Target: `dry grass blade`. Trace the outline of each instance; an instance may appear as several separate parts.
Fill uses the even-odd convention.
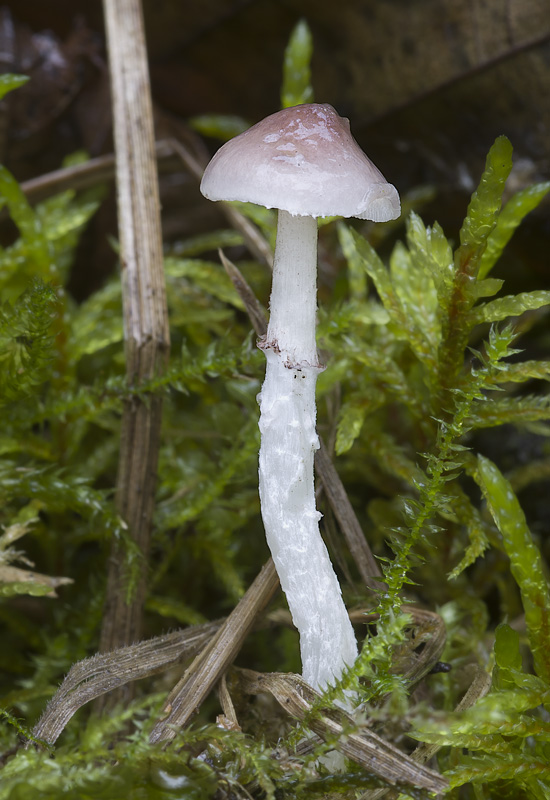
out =
[[[269,693],[276,699],[285,711],[297,720],[305,720],[308,727],[324,741],[334,745],[338,750],[371,773],[393,785],[398,784],[418,787],[434,792],[443,792],[449,783],[441,775],[417,762],[377,735],[367,730],[357,731],[357,725],[351,716],[339,709],[322,710],[322,697],[299,676],[290,674],[265,674],[239,669],[237,672],[242,690],[251,694]],[[311,713],[314,705],[321,707],[321,714]]]
[[[264,308],[255,295],[252,289],[236,265],[227,258],[222,250],[219,248],[218,253],[223,266],[245,306],[245,308],[252,326],[256,334],[259,338],[265,335],[267,330],[267,315]]]
[[[224,674],[221,679],[218,686],[218,698],[224,714],[217,717],[217,723],[231,730],[241,730],[241,729],[233,703],[229,690],[227,686],[226,675]]]
[[[151,99],[142,13],[140,0],[103,0],[109,57],[114,127],[119,235],[121,256],[126,366],[127,380],[132,386],[152,377],[165,369],[169,352],[169,328],[164,276],[159,196]],[[128,525],[130,534],[146,558],[148,552],[154,500],[162,407],[160,398],[152,398],[148,404],[137,398],[126,402],[123,413],[116,497],[117,509]],[[128,576],[123,548],[114,544],[109,565],[106,604],[101,637],[100,650],[107,652],[137,640],[141,637],[141,619],[146,586],[144,558],[133,596],[127,599]]]
[[[264,566],[261,571],[238,604],[206,647],[194,660],[167,698],[164,708],[164,717],[157,722],[152,731],[150,738],[151,742],[168,741],[176,737],[177,729],[184,726],[198,709],[207,695],[223,675],[236,656],[256,619],[271,599],[279,584],[278,577],[271,558]]]
[[[331,460],[326,447],[320,437],[321,448],[315,453],[315,467],[330,505],[343,533],[358,570],[366,586],[373,591],[381,591],[384,587],[379,566],[367,542],[342,482]],[[221,261],[227,273],[232,281],[244,304],[254,330],[259,337],[264,336],[267,329],[266,312],[237,266],[230,261],[223,253],[219,251]]]
[[[74,714],[85,704],[126,684],[164,671],[194,656],[214,635],[222,624],[221,620],[177,631],[104,654],[99,654],[74,664],[33,730],[33,735],[53,745]]]

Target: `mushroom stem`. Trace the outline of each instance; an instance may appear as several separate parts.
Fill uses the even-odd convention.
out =
[[[317,224],[315,218],[292,215],[280,209],[279,216],[270,307],[270,319],[266,339],[261,344],[267,359],[266,376],[260,396],[260,421],[261,441],[259,468],[261,508],[267,539],[294,622],[300,634],[303,677],[310,685],[321,690],[340,677],[345,666],[353,664],[357,654],[356,640],[341,595],[340,587],[319,531],[320,515],[315,506],[313,469],[314,453],[320,447],[316,431],[315,384],[320,369],[315,341]]]

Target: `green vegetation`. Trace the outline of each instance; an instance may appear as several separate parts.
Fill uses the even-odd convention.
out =
[[[410,754],[415,738],[450,782],[448,798],[542,800],[550,795],[550,594],[546,542],[532,534],[517,498],[550,474],[548,438],[550,361],[528,356],[547,349],[550,291],[505,295],[497,264],[517,225],[550,191],[550,183],[529,187],[500,204],[512,163],[512,145],[502,136],[493,146],[454,247],[437,223],[428,228],[414,211],[406,221],[406,241],[393,244],[387,266],[369,243],[370,227],[332,221],[321,232],[327,258],[341,267],[335,285],[320,286],[319,341],[330,366],[319,380],[319,427],[326,441],[335,443],[336,463],[373,551],[380,556],[387,588],[374,598],[361,587],[351,558],[340,544],[329,507],[322,509],[340,570],[353,578],[346,599],[380,615],[368,629],[359,661],[328,700],[351,688],[364,703],[361,723]],[[124,378],[120,281],[117,275],[79,306],[64,291],[80,235],[101,201],[102,191],[65,192],[32,209],[11,174],[0,168],[0,194],[19,236],[0,252],[0,494],[0,615],[3,625],[0,731],[3,759],[0,800],[23,798],[209,798],[378,797],[375,787],[386,785],[350,761],[345,775],[317,763],[321,748],[300,757],[292,749],[303,737],[279,708],[242,693],[235,675],[227,680],[243,731],[210,723],[219,711],[213,700],[166,750],[148,743],[148,734],[177,675],[139,682],[136,700],[101,717],[80,709],[55,747],[20,747],[35,723],[72,664],[96,652],[111,537],[120,537],[131,565],[140,559],[113,507],[121,405],[132,393]],[[264,367],[240,297],[212,253],[243,243],[237,232],[220,231],[175,245],[165,258],[173,353],[167,373],[138,390],[164,396],[163,435],[145,625],[148,638],[180,625],[195,625],[229,613],[267,557],[257,499],[257,395]],[[299,668],[294,632],[278,626],[252,633],[237,663],[262,672],[296,672]],[[310,37],[304,25],[293,35],[285,60],[284,104],[309,100]],[[417,625],[413,607],[427,609],[446,624],[446,647],[425,669],[413,667],[436,629]],[[244,259],[238,266],[264,303],[269,293],[268,269]],[[239,206],[272,242],[274,214]],[[500,465],[503,439],[514,454],[515,466]],[[212,116],[208,131],[232,129]],[[428,797],[420,791],[403,788],[401,797]],[[2,92],[22,83],[4,79]],[[315,704],[305,723],[321,715]],[[471,686],[470,701],[455,710]]]

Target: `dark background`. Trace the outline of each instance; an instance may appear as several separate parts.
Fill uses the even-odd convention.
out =
[[[309,22],[314,42],[312,73],[316,101],[332,103],[342,115],[350,116],[354,136],[384,173],[403,193],[425,185],[434,188],[433,200],[421,209],[428,223],[437,218],[449,234],[456,235],[471,190],[475,187],[488,149],[497,135],[506,134],[514,144],[516,165],[509,185],[514,189],[548,177],[550,170],[550,9],[548,0],[265,0],[144,0],[144,6],[158,138],[171,134],[186,140],[188,118],[208,113],[236,114],[253,122],[278,109],[284,48],[295,23],[302,18]],[[83,146],[93,155],[111,151],[110,114],[101,3],[97,0],[16,0],[3,6],[0,21],[0,70],[30,74],[33,80],[1,103],[0,157],[21,181],[58,168],[64,156]],[[546,203],[516,236],[503,267],[508,280],[522,270],[522,289],[549,285],[548,256],[550,233]],[[164,225],[167,240],[197,233],[220,221],[199,195],[195,181],[183,173],[163,182]],[[74,284],[78,296],[100,283],[112,260],[102,242],[105,233],[114,230],[114,205],[111,201],[100,214]],[[211,153],[219,143],[210,140],[206,145]]]

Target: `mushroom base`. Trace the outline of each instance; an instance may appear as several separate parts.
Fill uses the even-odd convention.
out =
[[[313,470],[314,454],[319,445],[316,429],[315,390],[317,375],[321,368],[307,364],[289,365],[286,355],[265,343],[262,347],[267,359],[266,377],[260,396],[260,428],[262,439],[259,462],[261,508],[267,539],[294,623],[299,631],[303,676],[310,685],[321,690],[340,677],[346,665],[352,665],[357,655],[356,639],[341,594],[341,590],[319,530],[320,515],[315,506]]]

